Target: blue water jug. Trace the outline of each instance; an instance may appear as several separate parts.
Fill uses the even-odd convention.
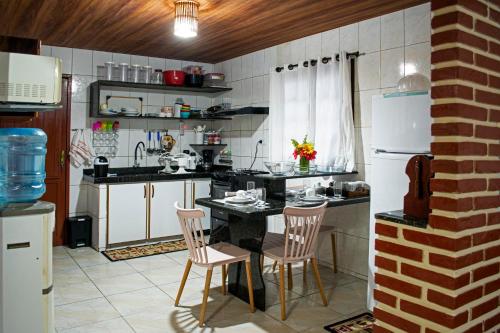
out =
[[[44,180],[46,175],[45,170],[45,164],[47,136],[43,130],[34,128],[0,128],[0,205],[10,203],[35,201],[45,193],[46,188]]]

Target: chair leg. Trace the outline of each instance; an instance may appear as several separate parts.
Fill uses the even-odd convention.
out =
[[[317,263],[317,259],[315,258],[311,258],[311,262],[315,278],[323,303],[323,305],[327,306],[328,304],[328,302],[324,293],[324,292]]]
[[[226,289],[226,277],[227,273],[226,269],[226,265],[222,265],[222,291],[223,295],[225,295],[227,294]]]
[[[284,272],[284,264],[280,264],[279,266],[280,282],[279,286],[281,310],[281,320],[286,320],[286,313],[285,294],[285,289],[284,285],[285,281]]]
[[[192,261],[189,259],[188,258],[182,279],[177,295],[175,302],[175,306],[178,306],[184,287],[192,265]]]
[[[307,260],[304,260],[303,263],[303,280],[304,284],[307,283]]]
[[[206,308],[207,302],[210,286],[212,274],[212,268],[208,268],[206,278],[204,291],[202,304],[201,306],[199,322],[199,327],[203,327],[205,319]]]
[[[334,273],[337,273],[337,264],[336,247],[336,236],[334,232],[333,233],[332,231],[331,236],[332,255],[333,267]]]
[[[247,282],[249,297],[250,310],[253,314],[255,311],[254,299],[253,286],[252,277],[251,266],[249,261],[245,261],[246,271],[247,278]]]
[[[277,265],[277,261],[274,261],[272,268],[272,272],[274,273]]]
[[[289,264],[288,262],[287,266],[287,270],[288,286],[288,290],[292,290],[293,288],[292,268],[291,263],[290,262]]]

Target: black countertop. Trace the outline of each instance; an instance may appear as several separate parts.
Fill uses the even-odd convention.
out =
[[[211,178],[211,172],[196,172],[182,173],[162,174],[158,174],[159,170],[164,169],[161,167],[141,167],[137,168],[110,168],[107,174],[116,174],[116,176],[100,177],[94,177],[94,169],[83,169],[83,180],[95,184],[105,184],[128,183],[140,182],[161,181],[181,180],[188,179]]]
[[[387,221],[410,226],[421,228],[426,228],[428,223],[428,219],[418,219],[404,214],[402,210],[395,210],[397,211],[392,211],[374,214],[376,219],[381,219]]]
[[[262,217],[282,214],[283,210],[286,206],[293,207],[312,207],[322,203],[316,203],[312,204],[310,203],[287,201],[271,200],[267,200],[271,207],[266,208],[257,208],[253,206],[236,206],[215,201],[211,198],[200,198],[195,201],[199,205],[215,209],[218,209],[230,214],[242,217]],[[370,202],[370,196],[363,196],[365,197],[348,198],[340,200],[329,200],[328,207],[335,207],[356,204]]]
[[[303,178],[324,177],[336,176],[345,175],[355,175],[359,173],[357,171],[347,172],[319,172],[318,170],[318,172],[310,174],[295,174],[279,176],[274,175],[270,173],[266,174],[263,174],[255,175],[256,178],[260,178],[274,180],[288,179]]]

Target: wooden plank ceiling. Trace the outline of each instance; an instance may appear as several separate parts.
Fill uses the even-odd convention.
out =
[[[0,0],[0,35],[40,39],[43,44],[178,59],[215,63],[261,49],[324,31],[426,2],[426,0],[224,0],[200,0],[199,35],[191,39],[182,39],[173,35],[173,0]]]

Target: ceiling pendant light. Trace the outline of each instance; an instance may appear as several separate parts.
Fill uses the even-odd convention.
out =
[[[199,3],[194,0],[176,0],[175,3],[175,15],[174,34],[179,37],[188,38],[197,36],[198,28],[198,21]]]

